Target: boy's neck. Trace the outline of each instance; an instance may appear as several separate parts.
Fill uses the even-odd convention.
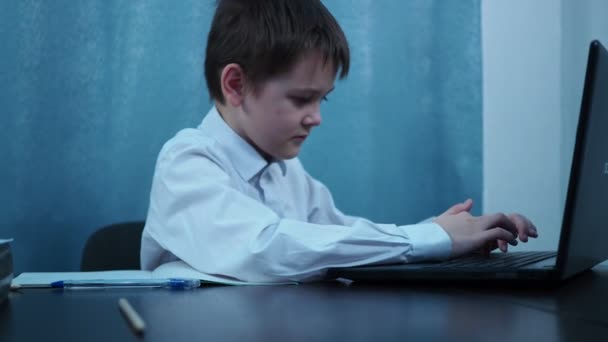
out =
[[[218,112],[224,121],[231,127],[233,131],[240,135],[238,128],[234,119],[236,115],[235,110],[235,108],[228,106],[222,104],[217,101],[214,101],[215,107],[217,108]]]
[[[228,105],[224,105],[218,102],[219,101],[214,101],[215,106],[217,109],[220,116],[233,131],[242,138],[249,144],[269,163],[273,161],[273,158],[262,151],[252,142],[240,128],[236,121],[239,109]]]

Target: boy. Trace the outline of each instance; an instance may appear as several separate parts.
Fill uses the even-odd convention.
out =
[[[153,269],[166,262],[182,260],[202,273],[252,282],[307,281],[322,278],[327,267],[447,259],[482,249],[507,248],[507,243],[517,244],[516,237],[523,241],[537,236],[535,226],[523,216],[498,214],[476,217],[470,216],[471,200],[455,205],[432,222],[414,225],[377,224],[362,218],[345,215],[335,208],[330,192],[325,186],[308,175],[296,157],[310,132],[321,123],[320,104],[333,89],[336,77],[344,78],[349,72],[349,49],[345,36],[334,18],[319,0],[219,0],[209,34],[204,72],[214,105],[197,129],[185,129],[168,141],[160,152],[153,181],[149,211],[142,239],[142,269]]]

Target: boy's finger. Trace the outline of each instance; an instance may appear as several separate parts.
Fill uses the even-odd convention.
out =
[[[528,229],[528,235],[535,238],[538,237],[538,233],[535,225],[531,223],[531,225]]]
[[[521,241],[526,242],[528,241],[528,236],[530,231],[531,223],[531,222],[522,216],[518,214],[512,214],[508,216],[508,217],[515,225],[518,231],[518,236]]]
[[[502,240],[509,241],[518,237],[519,232],[516,226],[505,214],[501,213],[496,214],[480,216],[479,219],[485,230],[490,230],[494,228],[501,228],[511,233],[513,235],[510,237],[503,237]]]
[[[500,227],[495,227],[497,228],[492,228],[482,232],[482,237],[487,241],[498,240],[502,240],[514,246],[517,245],[517,241],[512,232]]]
[[[446,214],[454,215],[464,211],[470,211],[472,207],[472,200],[468,198],[465,202],[459,203],[453,206],[449,209],[446,212]]]
[[[500,250],[505,253],[508,251],[508,244],[503,240],[497,240],[497,243]]]
[[[490,248],[488,244],[485,244],[480,248],[479,253],[483,256],[488,257],[490,253]]]

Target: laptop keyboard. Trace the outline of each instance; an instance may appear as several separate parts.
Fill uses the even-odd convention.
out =
[[[472,267],[476,268],[481,267],[504,268],[517,268],[546,259],[556,256],[556,252],[512,252],[510,253],[492,253],[488,256],[478,255],[472,255],[451,260],[432,265],[435,267],[448,268],[468,268]]]

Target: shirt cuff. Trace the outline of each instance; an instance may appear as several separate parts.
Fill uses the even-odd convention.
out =
[[[431,222],[431,223],[418,224],[414,225],[404,226],[403,227],[409,239],[412,248],[406,257],[408,263],[411,262],[418,262],[428,260],[445,260],[450,258],[452,242],[448,234],[440,225]]]

